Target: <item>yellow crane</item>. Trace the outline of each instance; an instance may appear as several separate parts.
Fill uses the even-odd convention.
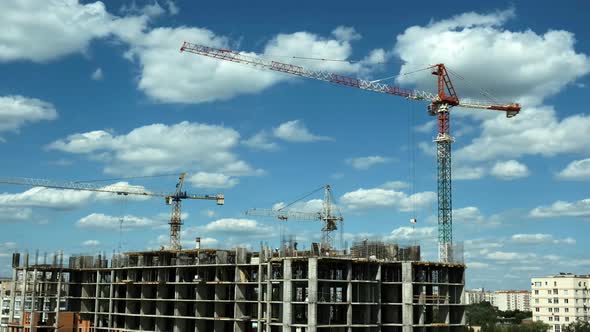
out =
[[[183,188],[186,173],[182,172],[176,185],[175,193],[162,193],[150,191],[142,187],[136,186],[102,186],[95,183],[88,182],[66,181],[59,181],[44,179],[16,177],[0,178],[0,184],[6,184],[57,189],[97,192],[98,193],[109,193],[119,195],[131,195],[155,197],[164,197],[166,205],[173,205],[170,221],[170,250],[181,250],[180,237],[180,233],[182,224],[181,211],[181,202],[185,199],[210,200],[216,201],[217,205],[224,205],[224,194],[208,195],[200,195],[188,194]]]

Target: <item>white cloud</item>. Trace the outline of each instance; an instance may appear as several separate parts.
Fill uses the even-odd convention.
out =
[[[101,243],[100,241],[96,240],[87,240],[83,242],[82,245],[86,247],[98,247]]]
[[[486,168],[479,166],[474,167],[468,166],[460,166],[458,167],[453,167],[452,176],[453,180],[472,180],[481,179],[486,173]]]
[[[576,244],[576,240],[570,237],[562,239],[556,239],[550,234],[542,234],[538,233],[536,234],[515,234],[511,236],[511,241],[518,244],[531,244],[535,245],[552,244],[569,244],[571,245]]]
[[[416,240],[433,239],[436,234],[436,227],[400,227],[395,229],[394,229],[388,237],[393,240]]]
[[[390,189],[377,188],[366,189],[361,188],[355,191],[345,193],[340,199],[340,203],[351,209],[368,209],[380,207],[392,207],[405,212],[412,211],[414,206],[417,209],[423,209],[430,206],[436,202],[436,193],[432,192],[422,192],[411,195]]]
[[[558,178],[566,180],[590,180],[590,158],[579,160],[575,160],[570,163],[562,170],[557,174]]]
[[[205,216],[210,218],[216,215],[216,212],[215,211],[210,209],[206,209],[206,210],[201,211],[201,215]]]
[[[229,188],[233,187],[239,183],[238,179],[223,174],[217,173],[198,172],[198,173],[192,175],[187,179],[194,186],[198,188]]]
[[[103,3],[99,1],[92,3],[80,4],[78,0],[47,1],[41,0],[7,0],[2,2],[2,11],[0,11],[0,21],[5,28],[0,31],[0,62],[23,60],[28,60],[36,62],[45,62],[75,53],[85,53],[92,40],[111,36],[128,37],[139,34],[146,25],[146,17],[142,16],[116,17],[107,12]]]
[[[347,162],[349,164],[354,168],[360,170],[366,170],[375,165],[380,164],[387,163],[391,161],[391,158],[389,158],[381,156],[368,156],[366,157],[360,157],[348,159]]]
[[[203,226],[190,227],[186,229],[187,234],[195,234],[199,236],[210,236],[215,235],[216,238],[224,238],[227,242],[235,245],[240,244],[244,244],[248,242],[263,238],[267,239],[276,235],[276,229],[252,219],[234,218],[223,218],[211,222]]]
[[[91,75],[91,79],[97,81],[99,81],[103,79],[104,78],[102,69],[101,68],[97,68]]]
[[[502,158],[516,158],[526,155],[537,155],[548,157],[566,153],[590,153],[590,147],[586,144],[587,134],[590,130],[590,116],[582,114],[569,116],[562,119],[558,119],[556,112],[551,106],[526,107],[517,117],[506,119],[501,116],[492,117],[483,121],[481,125],[481,135],[455,153],[455,160],[481,161]],[[547,132],[551,133],[551,139],[547,139]]]
[[[466,264],[468,268],[473,269],[487,269],[491,266],[490,265],[486,263],[473,261],[474,262],[467,262]]]
[[[87,228],[111,230],[118,230],[121,225],[121,219],[123,229],[130,229],[152,227],[158,223],[154,220],[149,218],[127,215],[120,217],[107,215],[100,213],[93,213],[82,218],[77,221],[76,225],[81,228]]]
[[[77,208],[94,201],[111,200],[119,199],[122,197],[115,193],[97,192],[37,187],[34,187],[20,193],[4,193],[0,194],[0,205],[7,207],[33,207],[57,209],[64,210]],[[119,182],[114,184],[105,186],[100,188],[105,190],[114,191],[121,191],[142,192],[147,191],[142,186],[132,186],[125,182]],[[150,198],[146,196],[133,195],[128,195],[124,199],[137,200],[145,200]]]
[[[263,130],[254,135],[248,139],[243,141],[243,144],[249,147],[256,149],[262,150],[273,151],[278,149],[278,144],[274,142],[270,141],[270,134]]]
[[[53,105],[39,99],[29,98],[17,95],[11,96],[0,96],[0,132],[5,131],[17,131],[26,124],[33,123],[45,120],[53,120],[57,118],[57,111]]]
[[[292,120],[281,124],[277,127],[273,129],[274,136],[283,140],[290,142],[309,142],[325,140],[331,140],[330,137],[314,135],[307,128],[302,121],[298,120]]]
[[[574,48],[575,38],[572,33],[562,30],[550,30],[543,34],[538,34],[531,30],[513,32],[502,27],[504,24],[516,15],[512,9],[488,14],[466,13],[444,20],[432,21],[427,26],[411,26],[397,37],[395,51],[404,63],[400,71],[403,74],[426,66],[425,64],[444,63],[469,80],[461,80],[454,77],[454,83],[460,97],[471,97],[479,95],[479,87],[488,90],[502,100],[517,100],[528,105],[537,105],[546,97],[556,93],[578,78],[590,72],[590,60],[585,54],[577,53]],[[407,85],[414,84],[424,90],[433,91],[435,86],[434,78],[430,75],[414,75],[400,75],[397,82]],[[485,73],[483,76],[481,59],[485,59]]]
[[[331,32],[338,40],[350,41],[355,40],[360,40],[362,37],[353,27],[339,26]]]
[[[297,202],[289,206],[285,211],[301,212],[306,213],[317,213],[323,211],[323,203],[324,203],[323,199],[312,199],[310,200]],[[286,203],[282,202],[278,202],[273,205],[271,209],[275,211],[283,209],[286,207]],[[333,201],[331,207],[335,210],[337,210],[337,206]]]
[[[0,223],[5,222],[17,222],[30,221],[32,217],[32,208],[13,207],[1,206],[0,209]],[[0,199],[2,196],[0,194]]]
[[[486,258],[497,261],[518,261],[534,257],[534,255],[532,254],[517,252],[494,251],[487,254],[486,253]]]
[[[389,181],[379,186],[382,187],[380,188],[397,190],[409,188],[409,183],[402,181]]]
[[[530,213],[530,217],[540,218],[563,217],[581,217],[586,218],[590,217],[590,198],[572,202],[562,201],[555,201],[552,205],[548,206],[542,206],[534,208]]]
[[[134,59],[139,63],[141,71],[137,87],[156,101],[180,103],[199,103],[230,99],[238,95],[257,93],[280,82],[290,80],[290,76],[269,71],[262,71],[245,65],[209,58],[188,53],[180,54],[178,50],[182,41],[186,41],[218,48],[229,49],[235,44],[228,38],[203,28],[191,27],[180,27],[176,28],[156,28],[142,35],[127,39],[131,47],[127,55],[128,59]],[[278,34],[267,42],[261,54],[249,52],[239,52],[244,56],[260,56],[271,59],[273,55],[335,59],[348,59],[353,52],[349,40],[324,38],[308,32],[297,32],[289,34]],[[301,59],[293,59],[287,62],[306,66],[311,69],[327,70],[339,72],[354,73],[369,70],[371,64],[370,59],[353,64],[339,61],[308,61]],[[355,36],[340,28],[336,34],[341,38]]]
[[[245,162],[238,159],[233,149],[238,147],[240,135],[234,129],[221,126],[197,123],[183,122],[174,125],[154,124],[136,128],[126,134],[117,135],[106,131],[101,130],[71,135],[64,139],[57,140],[49,145],[49,149],[78,154],[84,154],[90,157],[100,156],[105,165],[104,169],[105,173],[124,174],[152,174],[176,171],[187,171],[220,173],[230,176],[257,175],[263,171],[253,169]]]
[[[491,174],[496,177],[503,180],[512,180],[529,176],[530,173],[526,165],[519,162],[515,160],[508,160],[510,161],[500,162],[500,161],[495,163],[491,170]]]

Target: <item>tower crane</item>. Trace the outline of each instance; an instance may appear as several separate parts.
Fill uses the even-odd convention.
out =
[[[509,119],[520,112],[521,106],[516,103],[509,103],[500,105],[488,102],[466,101],[461,101],[457,95],[445,65],[441,63],[429,67],[437,78],[437,94],[404,88],[379,82],[353,78],[325,71],[311,70],[301,66],[265,59],[255,56],[248,56],[232,50],[215,48],[191,43],[185,41],[179,50],[183,52],[187,52],[220,60],[238,63],[251,66],[258,69],[275,71],[293,75],[337,84],[390,95],[403,97],[412,100],[429,101],[428,114],[437,117],[437,135],[434,141],[437,147],[438,232],[439,252],[439,261],[444,262],[452,262],[452,201],[451,178],[451,144],[454,140],[450,133],[450,111],[452,107],[459,107],[500,111],[504,112]]]
[[[224,194],[210,195],[199,195],[189,194],[183,190],[183,186],[186,173],[181,173],[174,193],[161,193],[149,191],[141,187],[133,186],[101,186],[96,183],[68,181],[57,181],[45,179],[29,178],[0,178],[0,183],[33,187],[38,187],[56,189],[61,189],[102,193],[108,193],[125,196],[130,195],[153,197],[164,197],[166,205],[173,205],[170,221],[170,249],[175,250],[181,250],[180,238],[180,234],[182,222],[181,215],[181,201],[187,199],[208,200],[212,200],[216,201],[217,205],[224,205]]]
[[[287,210],[288,207],[302,199],[301,198],[287,205],[277,209],[259,209],[255,208],[249,209],[245,212],[246,215],[255,216],[263,216],[272,217],[282,221],[292,220],[305,221],[322,221],[322,226],[321,245],[323,250],[328,250],[333,247],[333,232],[339,229],[338,223],[342,224],[344,220],[340,213],[334,214],[334,207],[332,204],[333,199],[332,197],[330,184],[319,188],[306,195],[306,197],[324,188],[324,198],[321,211],[313,213]]]

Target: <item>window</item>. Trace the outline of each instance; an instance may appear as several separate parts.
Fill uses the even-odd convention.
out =
[[[554,311],[556,313],[560,312],[559,311],[559,308],[555,308]]]
[[[542,286],[542,283],[540,282],[536,282],[533,284],[537,287],[538,287]]]
[[[558,289],[553,289],[553,294],[557,295],[558,293]]]
[[[565,317],[565,321],[568,322],[569,322],[569,317]]]
[[[557,282],[555,280],[554,282],[554,286],[557,286]]]
[[[539,290],[535,290],[534,293],[535,291],[535,295],[539,295]]]
[[[560,332],[560,325],[556,324],[554,327],[554,331],[556,332]]]
[[[553,316],[550,316],[549,319],[549,321],[553,321]]]
[[[553,308],[548,308],[548,311],[551,312],[553,311]]]
[[[564,308],[564,310],[566,313],[569,312],[569,308]]]
[[[550,298],[548,298],[547,301],[548,303],[552,303],[552,299]]]
[[[560,317],[559,316],[555,316],[554,319],[556,321],[560,321]]]
[[[551,290],[547,290],[547,294],[551,295],[552,293],[552,291]]]
[[[558,298],[554,298],[553,301],[555,302],[552,302],[556,304],[559,303],[559,299]]]
[[[568,290],[563,290],[563,295],[568,295]]]
[[[564,299],[564,303],[569,303],[569,300],[568,299]]]

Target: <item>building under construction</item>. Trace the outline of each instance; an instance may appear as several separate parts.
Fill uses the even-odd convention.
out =
[[[2,328],[7,331],[34,331],[51,330],[66,331],[64,319],[77,331],[266,331],[458,331],[465,325],[464,290],[464,265],[460,263],[441,263],[420,261],[420,246],[402,247],[388,243],[363,241],[355,244],[346,252],[322,252],[315,243],[310,251],[297,251],[293,245],[277,251],[263,246],[257,253],[241,248],[230,250],[197,249],[177,251],[167,250],[115,254],[109,260],[103,256],[71,256],[66,264],[57,253],[50,262],[29,264],[28,254],[15,253],[13,257],[13,274],[5,314],[8,318]],[[23,313],[18,311],[17,304],[29,303]]]

